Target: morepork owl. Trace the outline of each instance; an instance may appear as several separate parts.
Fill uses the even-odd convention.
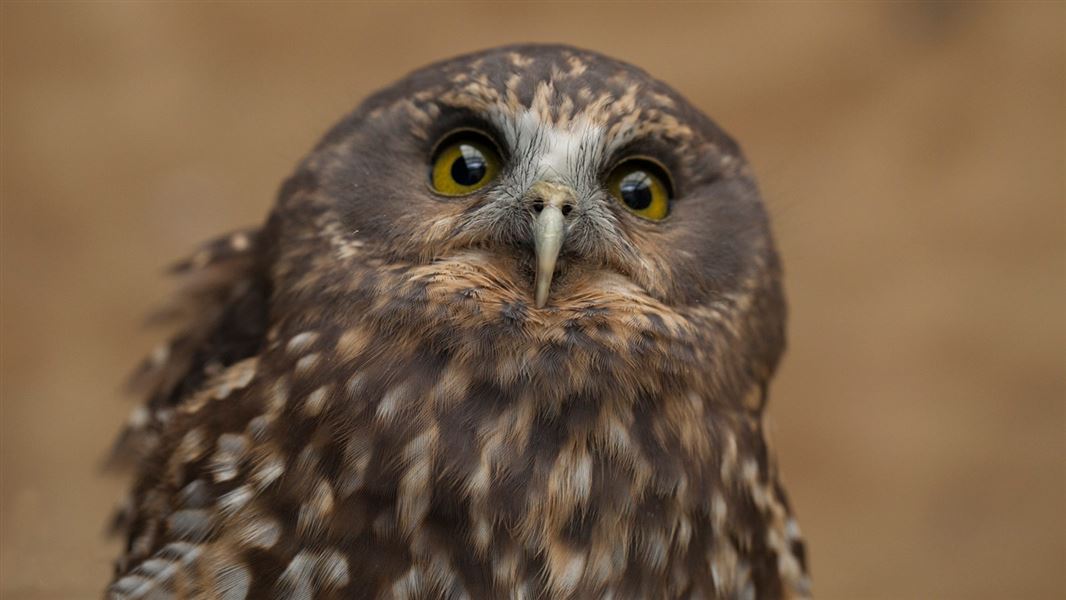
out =
[[[137,378],[147,397],[117,444],[117,457],[136,460],[138,479],[117,523],[129,540],[107,594],[112,598],[490,598],[551,599],[800,598],[809,596],[804,550],[763,431],[769,383],[784,348],[785,308],[778,260],[756,183],[736,143],[677,93],[638,69],[597,54],[563,46],[514,46],[464,56],[423,68],[370,98],[329,132],[284,185],[265,225],[215,241],[175,269],[186,282],[173,311],[186,323],[178,336],[147,359]]]

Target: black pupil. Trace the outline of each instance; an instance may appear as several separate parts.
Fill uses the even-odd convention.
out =
[[[451,167],[451,175],[455,182],[464,186],[471,186],[476,184],[482,180],[485,176],[487,171],[486,161],[484,156],[476,147],[466,144],[461,144],[460,149],[461,155],[454,161]]]
[[[651,204],[653,199],[652,194],[650,176],[646,173],[642,171],[636,171],[625,176],[622,180],[620,186],[620,192],[622,199],[626,205],[635,210],[642,210],[648,208]]]

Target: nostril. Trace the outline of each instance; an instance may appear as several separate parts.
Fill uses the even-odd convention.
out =
[[[532,207],[534,211],[538,213],[542,212],[544,205],[543,201],[539,200],[537,200],[532,203]]]
[[[565,216],[569,215],[573,208],[573,205],[572,205],[568,203],[562,206],[561,209],[563,216]]]

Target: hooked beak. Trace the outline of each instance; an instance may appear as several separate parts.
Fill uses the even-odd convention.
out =
[[[547,205],[534,219],[534,241],[536,257],[535,302],[536,308],[542,308],[546,303],[557,259],[562,243],[564,235],[564,227],[562,211],[558,207]]]
[[[535,212],[533,228],[536,259],[536,273],[534,287],[535,306],[540,309],[546,305],[558,256],[566,234],[565,216],[572,210],[574,193],[569,188],[545,182],[539,182],[530,189],[536,199],[533,203]]]

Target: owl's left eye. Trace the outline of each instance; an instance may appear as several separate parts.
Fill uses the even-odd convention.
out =
[[[447,137],[437,146],[430,172],[430,184],[437,193],[448,196],[461,196],[469,194],[488,185],[498,174],[501,160],[491,141],[477,131],[461,131]]]
[[[628,160],[615,167],[606,180],[609,192],[633,213],[646,219],[654,221],[662,220],[668,215],[672,193],[669,178],[663,168],[653,161],[638,158]]]

